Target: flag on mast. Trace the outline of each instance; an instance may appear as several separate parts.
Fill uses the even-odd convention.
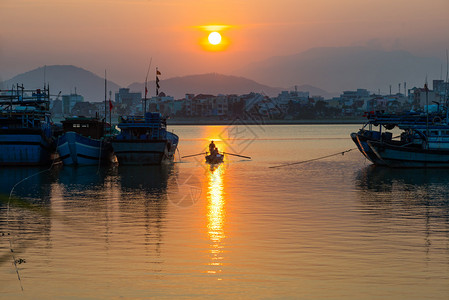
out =
[[[161,75],[161,73],[158,69],[157,67],[156,69],[156,96],[158,96],[159,92],[160,85],[159,84],[159,79],[158,75]]]

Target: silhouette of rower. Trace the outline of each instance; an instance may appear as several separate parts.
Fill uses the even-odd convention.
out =
[[[211,141],[210,145],[209,143],[209,151],[211,155],[214,154],[218,153],[218,149],[216,147],[214,143],[214,141]]]

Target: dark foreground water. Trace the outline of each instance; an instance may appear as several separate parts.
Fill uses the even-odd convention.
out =
[[[354,148],[348,134],[358,129],[357,125],[240,126],[171,126],[181,139],[180,148],[181,156],[202,152],[211,138],[218,139],[217,145],[228,152],[252,156],[252,161],[228,155],[224,164],[212,169],[204,164],[202,156],[178,160],[174,165],[131,167],[54,167],[49,170],[34,168],[0,168],[0,299],[197,299],[449,299],[449,170],[392,170],[373,167],[356,151],[282,168],[268,168],[277,165],[314,159]]]

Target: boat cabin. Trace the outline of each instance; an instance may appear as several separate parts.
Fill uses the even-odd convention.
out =
[[[81,135],[95,139],[100,139],[104,134],[104,122],[99,120],[98,118],[74,117],[72,118],[68,118],[61,122],[63,126],[63,132],[75,132]]]
[[[120,124],[119,122],[118,127],[122,132],[115,137],[119,140],[155,140],[166,139],[167,135],[166,126],[166,119],[162,117],[160,113],[153,113],[149,112],[145,114],[145,117],[141,116],[129,116],[121,117]]]

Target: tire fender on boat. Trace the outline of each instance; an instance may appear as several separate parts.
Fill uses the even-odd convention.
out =
[[[436,116],[435,118],[434,116],[433,122],[432,120],[433,124],[437,125],[435,124],[440,124],[442,120],[440,117]]]

